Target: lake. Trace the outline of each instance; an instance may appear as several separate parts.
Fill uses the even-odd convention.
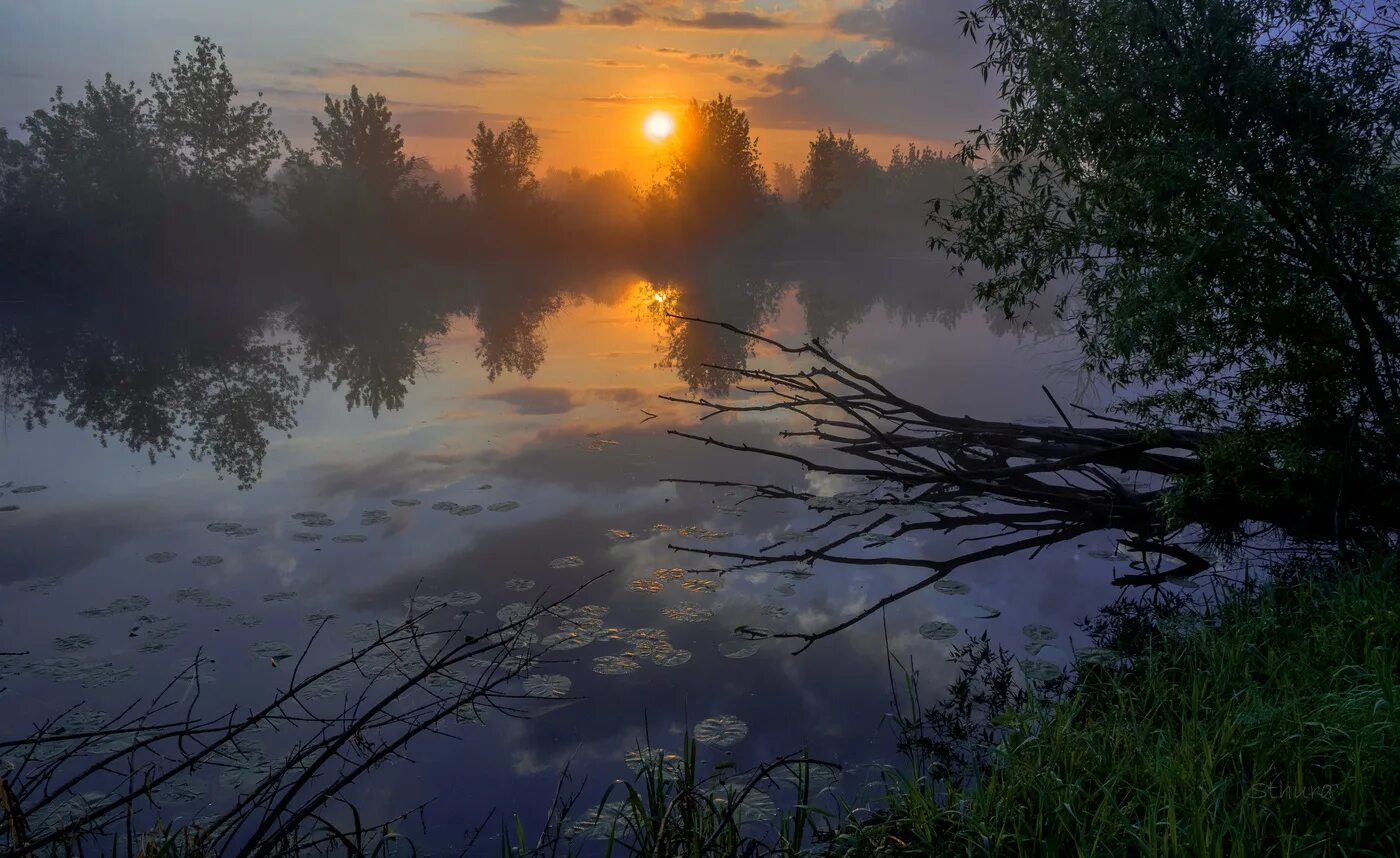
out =
[[[796,656],[793,642],[736,637],[737,626],[819,630],[922,575],[880,566],[732,572],[671,545],[750,551],[811,524],[810,511],[668,478],[772,482],[825,490],[823,480],[785,462],[726,450],[667,434],[673,428],[769,446],[786,424],[770,413],[698,419],[705,411],[658,398],[746,396],[717,365],[787,367],[803,362],[717,329],[675,321],[668,313],[722,320],[794,344],[812,335],[904,396],[951,414],[1043,421],[1056,417],[1042,384],[1061,401],[1104,403],[1076,374],[1074,344],[1043,323],[1022,328],[981,311],[941,260],[921,256],[786,261],[678,276],[623,270],[497,269],[469,275],[427,272],[271,282],[235,295],[122,294],[99,305],[56,300],[0,306],[0,367],[5,423],[0,453],[0,681],[0,733],[13,739],[46,718],[118,711],[161,690],[198,652],[211,662],[201,674],[200,706],[249,708],[274,695],[315,633],[307,663],[346,651],[374,623],[402,620],[408,605],[435,605],[483,629],[514,603],[553,602],[601,574],[566,604],[608,631],[525,672],[547,676],[543,700],[510,686],[518,713],[489,711],[415,740],[406,753],[362,778],[349,794],[366,818],[389,818],[431,798],[426,810],[398,826],[431,855],[450,851],[496,811],[477,848],[493,852],[497,822],[518,813],[529,832],[539,830],[566,764],[585,805],[629,772],[623,757],[643,744],[677,751],[682,734],[705,719],[729,715],[747,728],[739,741],[701,746],[702,771],[732,761],[739,770],[798,749],[845,764],[848,789],[876,778],[870,765],[894,760],[887,653],[920,670],[926,699],[949,681],[948,648],[984,631],[1013,652],[1026,646],[1025,625],[1048,624],[1057,636],[1037,657],[1060,665],[1083,639],[1073,622],[1114,598],[1110,537],[988,561],[954,575],[967,589],[926,590]],[[175,823],[203,819],[240,781],[217,767],[188,780],[161,812]],[[925,537],[902,550],[932,557],[952,550],[959,535]],[[953,624],[957,636],[931,641],[919,628],[936,620]],[[542,638],[564,625],[550,615],[533,630]]]

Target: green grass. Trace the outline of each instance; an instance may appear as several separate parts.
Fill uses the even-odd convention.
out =
[[[1006,732],[970,785],[959,788],[926,776],[893,778],[885,812],[862,824],[845,825],[831,845],[834,854],[1003,855],[1400,855],[1400,590],[1391,560],[1371,560],[1319,573],[1285,572],[1277,583],[1223,599],[1203,621],[1166,624],[1125,669],[1083,665],[1075,689],[1056,702],[1030,700],[999,719]]]

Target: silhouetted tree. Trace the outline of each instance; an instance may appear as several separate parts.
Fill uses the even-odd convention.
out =
[[[958,198],[935,209],[936,247],[988,269],[976,288],[980,299],[1009,313],[1038,302],[1057,281],[1074,285],[1059,313],[1079,337],[1086,367],[1122,385],[1150,391],[1131,402],[1131,412],[1152,423],[1181,423],[1213,432],[1201,452],[1203,472],[1180,481],[1170,501],[1181,518],[1234,526],[1246,505],[1265,521],[1311,523],[1341,542],[1351,528],[1391,514],[1400,473],[1400,69],[1395,6],[1310,0],[1194,0],[1133,4],[1096,0],[1048,5],[1038,0],[993,0],[967,18],[968,29],[988,47],[983,72],[1001,80],[1005,106],[993,127],[977,131],[960,152],[965,164],[981,166]]]
[[[387,201],[414,169],[417,159],[405,156],[401,126],[394,123],[385,98],[381,93],[372,93],[367,97],[361,97],[356,86],[352,86],[349,97],[343,101],[325,96],[325,119],[313,118],[315,153],[322,165],[337,167],[351,176],[377,200]]]
[[[518,118],[499,133],[492,131],[483,122],[478,124],[476,133],[467,152],[467,158],[471,162],[470,181],[473,195],[479,208],[490,212],[518,207],[535,199],[539,185],[533,171],[541,158],[541,148],[538,137],[523,118]]]
[[[872,190],[877,187],[880,179],[880,168],[865,147],[858,146],[849,131],[845,137],[838,137],[829,129],[819,130],[817,136],[809,145],[809,152],[800,179],[799,201],[805,210],[813,212],[831,209],[842,196],[864,189],[866,202],[873,200]]]
[[[801,188],[798,176],[792,165],[787,163],[775,162],[773,166],[773,174],[772,183],[774,192],[786,202],[796,202],[799,198]]]
[[[692,101],[679,126],[678,143],[673,153],[663,190],[676,209],[680,228],[702,232],[749,222],[766,207],[769,193],[765,171],[760,163],[757,141],[751,135],[747,115],[735,106],[729,96],[721,95],[708,102]]]
[[[240,105],[233,101],[240,94],[225,61],[223,49],[206,37],[195,36],[196,49],[186,55],[176,51],[170,75],[152,74],[151,81],[154,132],[164,149],[175,158],[183,174],[201,186],[231,199],[245,200],[264,189],[268,172],[285,145],[285,137],[272,123],[270,106],[260,100]]]

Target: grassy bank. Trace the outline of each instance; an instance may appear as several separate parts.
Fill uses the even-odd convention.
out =
[[[1285,570],[1276,584],[1226,598],[1203,620],[1168,622],[1132,635],[1140,652],[1127,668],[1082,665],[1076,686],[1059,700],[1026,702],[998,719],[1006,733],[969,787],[949,790],[932,777],[896,779],[884,813],[863,824],[847,823],[831,846],[839,854],[1265,855],[1400,855],[1400,595],[1393,561],[1373,559],[1336,570]]]

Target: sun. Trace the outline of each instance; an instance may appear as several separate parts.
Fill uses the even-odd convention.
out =
[[[671,114],[664,111],[655,111],[648,115],[643,123],[642,129],[646,137],[654,143],[661,143],[676,132],[676,120]]]

